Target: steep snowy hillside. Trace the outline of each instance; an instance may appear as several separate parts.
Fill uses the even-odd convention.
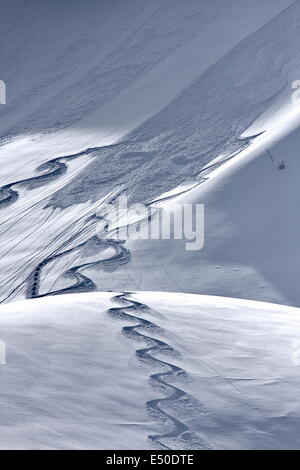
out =
[[[0,339],[6,343],[6,365],[0,365],[1,376],[0,449],[140,449],[162,447],[174,449],[299,449],[299,418],[300,414],[299,393],[300,380],[299,357],[299,310],[295,308],[233,299],[191,295],[141,292],[137,294],[91,293],[30,300],[5,305],[0,308]]]
[[[299,257],[297,238],[297,131],[290,131],[281,141],[272,127],[274,111],[281,112],[290,101],[292,81],[298,78],[300,67],[298,40],[300,32],[300,2],[281,0],[267,2],[190,0],[188,9],[182,0],[128,1],[91,1],[87,10],[84,2],[32,1],[28,2],[0,0],[6,20],[0,20],[0,29],[3,46],[0,51],[1,77],[7,84],[7,105],[0,107],[2,145],[0,149],[2,168],[0,179],[1,242],[0,273],[0,295],[3,302],[25,297],[97,290],[139,289],[181,291],[258,299],[298,305],[297,268]],[[181,184],[202,184],[175,201],[205,203],[205,242],[203,250],[193,253],[185,251],[180,241],[117,242],[99,236],[99,215],[104,202],[114,204],[119,193],[128,195],[130,202],[148,202]],[[226,172],[216,179],[209,172],[232,157],[231,177]],[[283,172],[277,170],[277,163],[283,159],[291,161]],[[274,153],[274,163],[264,149],[264,138]],[[281,114],[281,120],[288,121],[287,114]],[[292,204],[296,210],[285,211]],[[203,177],[212,179],[203,184]],[[287,233],[287,224],[294,229]]]
[[[179,91],[229,51],[233,46],[263,25],[282,10],[291,4],[291,0],[275,0],[262,4],[257,0],[250,4],[246,1],[225,0],[190,0],[188,7],[183,0],[156,0],[149,2],[142,0],[89,0],[88,9],[84,0],[45,1],[1,0],[2,20],[0,24],[2,45],[0,53],[1,63],[1,77],[8,85],[9,106],[1,110],[1,130],[14,135],[23,132],[34,134],[41,131],[52,132],[75,124],[86,131],[96,131],[99,144],[105,134],[120,135],[128,130],[130,119],[135,123],[156,112],[175,97]]]
[[[300,176],[299,148],[300,144],[299,115],[286,119],[283,126],[279,125],[257,138],[253,145],[206,176],[201,183],[180,195],[158,203],[164,213],[178,212],[183,204],[204,204],[205,217],[204,222],[205,239],[203,248],[198,251],[189,251],[185,249],[186,240],[129,240],[126,246],[131,251],[131,262],[128,268],[131,278],[143,289],[150,283],[157,290],[161,285],[165,290],[187,291],[197,293],[222,295],[252,299],[260,299],[299,306],[300,302],[298,277],[300,256],[299,240],[300,236],[299,206],[300,198],[299,180]],[[280,164],[284,160],[284,168],[280,170]]]

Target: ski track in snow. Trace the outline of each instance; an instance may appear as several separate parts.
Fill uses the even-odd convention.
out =
[[[68,166],[65,162],[73,160],[82,156],[91,154],[101,147],[94,147],[83,150],[77,153],[58,157],[48,160],[37,167],[37,171],[44,172],[40,175],[18,180],[4,185],[0,189],[0,210],[15,203],[19,198],[19,192],[13,187],[22,186],[28,189],[38,188],[44,186],[48,183],[59,178],[68,171]],[[65,254],[70,253],[83,246],[96,237],[91,237],[83,243],[79,244],[71,249],[66,250],[58,255],[57,251],[59,251],[70,242],[74,241],[80,233],[74,235],[63,241],[62,247],[55,250],[53,255],[46,258],[36,266],[32,274],[28,276],[25,280],[15,287],[4,300],[6,300],[25,283],[27,286],[27,297],[31,298],[38,297],[38,287],[40,275],[42,268],[51,261],[61,257]],[[78,271],[81,266],[68,269],[66,276],[76,279],[76,293],[80,288],[82,292],[94,290],[95,284]],[[32,278],[34,279],[31,288],[28,286]],[[97,263],[86,263],[84,266],[93,265]],[[69,292],[73,292],[72,287],[66,289]],[[57,293],[64,293],[63,289]],[[67,232],[68,228],[61,233]],[[108,241],[104,242],[109,245]],[[50,293],[53,295],[56,293]]]
[[[58,157],[50,160],[38,166],[37,171],[46,171],[43,174],[29,178],[15,181],[16,182],[9,183],[1,187],[0,188],[0,208],[11,204],[15,202],[19,198],[19,193],[12,187],[19,185],[23,185],[29,188],[39,187],[45,184],[50,181],[59,177],[63,174],[67,172],[68,168],[64,160],[71,160],[79,157],[83,155],[87,155],[100,148],[96,148],[89,148],[85,150],[75,154]]]
[[[172,424],[172,430],[164,434],[148,436],[151,441],[166,449],[184,448],[187,444],[189,448],[206,449],[209,447],[206,443],[202,442],[196,434],[191,431],[187,425],[164,410],[163,405],[169,405],[174,408],[185,407],[191,404],[195,405],[196,400],[181,389],[168,382],[167,379],[186,378],[187,374],[185,370],[169,362],[154,357],[156,353],[167,354],[174,356],[180,356],[179,352],[165,342],[148,335],[141,333],[137,330],[142,329],[148,332],[159,333],[165,332],[157,324],[127,312],[129,310],[135,313],[151,313],[151,309],[146,305],[128,298],[131,292],[125,292],[113,298],[123,305],[120,307],[109,308],[108,312],[112,317],[118,319],[138,322],[135,326],[123,326],[122,331],[125,336],[138,341],[143,340],[148,344],[148,347],[136,350],[136,355],[139,360],[147,363],[155,367],[160,366],[165,371],[156,373],[150,375],[150,384],[164,392],[167,396],[160,398],[151,400],[146,403],[146,407],[149,413],[156,418],[168,423]]]

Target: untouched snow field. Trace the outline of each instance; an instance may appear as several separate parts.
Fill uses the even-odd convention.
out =
[[[172,449],[196,448],[211,449],[276,449],[299,448],[299,427],[300,407],[298,392],[300,384],[299,345],[299,309],[271,304],[226,298],[183,294],[151,292],[141,292],[125,296],[128,301],[123,304],[114,299],[115,293],[89,293],[30,300],[5,305],[0,308],[0,338],[7,344],[6,365],[0,365],[1,377],[0,448],[49,449],[104,449],[140,449],[166,446]],[[136,353],[152,347],[152,360]],[[122,331],[122,327],[140,325],[143,320],[149,321],[135,330]],[[161,410],[169,416],[152,414],[157,401]],[[149,307],[137,305],[132,309],[132,300]],[[165,381],[164,387],[158,383],[159,378]],[[113,313],[107,314],[109,308],[114,308]]]

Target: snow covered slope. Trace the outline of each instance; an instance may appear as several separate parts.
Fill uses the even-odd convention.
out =
[[[291,84],[300,74],[299,40],[300,26],[300,2],[281,0],[267,2],[191,0],[188,9],[182,0],[128,1],[92,1],[88,10],[84,2],[56,1],[10,2],[1,0],[7,18],[0,23],[3,45],[0,52],[1,76],[7,83],[7,105],[1,107],[0,188],[0,299],[4,302],[21,298],[81,291],[132,289],[178,291],[239,297],[299,305],[297,275],[299,262],[297,205],[299,201],[297,152],[298,132],[287,116],[291,95]],[[131,202],[148,202],[184,183],[204,183],[172,202],[199,202],[205,204],[205,249],[195,253],[185,252],[182,242],[166,241],[114,243],[98,237],[99,214],[104,201],[114,203],[118,192],[126,193]],[[233,156],[226,171],[216,178],[210,171]],[[287,125],[284,137],[274,125],[274,117]],[[285,171],[276,170],[281,159],[289,160]],[[273,155],[274,162],[265,150],[266,144]]]
[[[130,449],[151,448],[190,449],[295,449],[300,447],[299,343],[300,189],[300,107],[291,100],[293,80],[300,80],[300,0],[200,0],[75,0],[0,0],[0,79],[7,83],[7,104],[0,106],[0,291],[0,449]],[[178,213],[185,204],[205,204],[204,248],[193,252],[185,249],[186,240],[139,240],[148,222],[174,211]],[[151,219],[133,215],[129,226],[139,230],[127,240],[118,238],[113,230],[106,231],[104,207],[115,208],[120,196],[127,196],[129,203],[142,202],[155,211]],[[122,227],[123,218],[114,227]]]
[[[138,0],[90,0],[88,9],[84,0],[47,1],[1,0],[2,19],[0,29],[2,45],[0,53],[1,63],[1,77],[8,85],[8,106],[1,110],[1,130],[15,135],[21,132],[32,134],[42,131],[52,131],[76,124],[78,130],[83,129],[87,132],[96,131],[99,143],[108,134],[123,134],[139,122],[160,109],[174,98],[179,91],[219,59],[237,43],[259,28],[291,4],[292,0],[275,0],[262,4],[257,0],[253,2],[229,0],[202,1],[190,0],[188,7],[183,0],[154,0],[150,2]]]
[[[167,212],[175,211],[184,204],[204,204],[205,215],[204,228],[205,236],[204,247],[199,251],[186,251],[185,240],[129,240],[126,246],[131,252],[132,259],[128,269],[135,282],[140,282],[141,288],[145,288],[151,279],[158,289],[160,284],[167,290],[185,291],[207,294],[215,294],[283,303],[300,306],[298,275],[299,271],[300,251],[299,245],[300,233],[299,207],[300,197],[299,179],[300,175],[299,147],[300,143],[299,117],[297,116],[259,137],[253,145],[209,174],[202,182],[183,194],[161,202],[160,206]],[[278,167],[283,159],[286,166],[281,171]],[[153,281],[153,272],[157,274]]]
[[[6,364],[0,364],[1,381],[0,444],[1,449],[140,449],[166,446],[172,449],[196,448],[207,449],[276,449],[299,448],[299,419],[300,415],[299,392],[300,380],[299,357],[299,310],[291,307],[225,298],[192,295],[141,292],[137,294],[92,293],[62,296],[11,303],[0,307],[0,339],[6,343]]]

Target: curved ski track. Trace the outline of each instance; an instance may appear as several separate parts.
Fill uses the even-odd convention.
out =
[[[67,172],[68,167],[64,160],[71,160],[77,158],[86,154],[92,153],[100,148],[96,147],[94,148],[89,148],[76,154],[73,154],[59,157],[49,160],[42,164],[37,167],[37,171],[44,172],[40,175],[32,177],[26,179],[18,180],[0,187],[0,208],[9,205],[13,203],[18,199],[19,195],[18,191],[12,188],[15,186],[23,185],[29,188],[33,188],[41,186],[59,177],[63,174]]]
[[[126,326],[122,328],[123,334],[132,339],[143,340],[147,343],[148,347],[136,350],[136,355],[138,359],[155,367],[159,366],[164,370],[150,375],[150,384],[164,392],[167,396],[146,402],[147,411],[156,418],[171,424],[173,429],[165,434],[148,436],[152,441],[164,448],[169,449],[174,448],[174,439],[179,445],[175,448],[182,448],[183,444],[187,448],[200,449],[209,447],[201,442],[196,434],[190,431],[187,425],[164,410],[163,404],[178,407],[188,407],[199,403],[181,389],[170,383],[166,380],[187,377],[186,371],[179,367],[155,357],[156,353],[168,354],[172,356],[181,356],[174,348],[165,342],[148,335],[140,333],[139,328],[154,333],[164,333],[163,329],[153,322],[127,312],[129,310],[135,312],[152,313],[147,305],[128,299],[129,291],[114,297],[117,301],[122,303],[121,307],[108,309],[109,316],[120,319],[139,322],[133,326]],[[68,269],[64,274],[70,278],[74,279],[75,283],[65,288],[39,295],[39,281],[42,268],[52,261],[84,246],[87,242],[78,245],[70,249],[47,258],[40,263],[35,269],[28,280],[28,297],[33,298],[79,292],[87,292],[96,290],[96,286],[90,278],[80,272],[80,269],[97,265],[108,266],[117,266],[130,261],[130,252],[123,245],[122,241],[109,239],[96,241],[103,245],[113,247],[116,252],[110,258],[84,263]]]
[[[74,247],[44,259],[43,261],[38,264],[29,277],[27,281],[27,297],[32,298],[43,297],[53,295],[57,295],[69,293],[88,292],[95,291],[97,288],[96,284],[88,277],[81,273],[80,270],[86,268],[101,265],[104,267],[116,267],[122,264],[127,263],[130,259],[130,251],[123,246],[124,241],[120,240],[113,240],[109,239],[105,240],[101,240],[96,237],[92,237],[86,241]],[[75,283],[65,288],[43,294],[39,294],[40,280],[42,269],[49,263],[72,252],[81,248],[92,240],[103,247],[113,247],[115,252],[111,257],[84,263],[70,268],[64,273],[65,276],[76,281]]]
[[[164,405],[170,405],[174,408],[178,408],[199,405],[195,399],[181,389],[166,380],[187,377],[187,374],[185,370],[169,362],[157,358],[154,354],[168,354],[172,356],[180,356],[179,352],[165,342],[149,335],[141,333],[140,329],[159,334],[165,331],[156,324],[135,314],[137,313],[151,313],[151,309],[146,305],[128,298],[131,292],[125,292],[113,298],[123,305],[120,307],[111,308],[107,311],[112,317],[123,320],[134,321],[138,323],[133,326],[126,326],[122,328],[123,334],[131,339],[145,341],[148,347],[136,350],[136,355],[138,359],[155,367],[160,366],[164,371],[151,374],[149,378],[152,386],[161,390],[167,396],[160,398],[151,400],[146,403],[146,408],[150,414],[166,423],[171,424],[172,429],[165,434],[157,435],[150,435],[149,438],[152,442],[166,449],[170,449],[174,448],[174,441],[176,441],[176,449],[182,448],[197,449],[206,449],[210,447],[200,440],[196,433],[190,431],[187,425],[167,412],[163,409]],[[128,310],[134,314],[127,312]]]

